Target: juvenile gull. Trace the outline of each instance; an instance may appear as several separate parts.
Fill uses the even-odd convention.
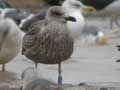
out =
[[[67,12],[68,10],[69,15],[75,17],[76,18],[76,22],[67,22],[67,25],[73,38],[75,39],[79,37],[82,30],[83,30],[85,23],[85,19],[82,14],[83,10],[92,11],[94,10],[94,8],[87,6],[83,5],[79,0],[67,0],[63,2],[62,7],[66,8]]]
[[[23,45],[22,54],[23,54],[28,58],[35,62],[37,66],[37,63],[50,64],[58,64],[58,69],[59,75],[58,80],[58,84],[62,85],[61,68],[61,62],[67,60],[71,55],[73,51],[73,39],[69,33],[68,29],[66,25],[67,21],[75,21],[77,20],[73,17],[69,16],[63,8],[59,6],[52,6],[48,11],[46,15],[45,20],[41,20],[37,22],[36,22],[30,27],[28,32],[25,35],[23,39]]]

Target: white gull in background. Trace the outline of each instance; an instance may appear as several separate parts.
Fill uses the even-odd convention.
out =
[[[96,10],[92,7],[83,5],[80,1],[76,0],[67,0],[63,2],[62,6],[65,7],[68,12],[70,16],[72,16],[76,18],[76,22],[69,22],[68,20],[67,25],[70,31],[73,38],[76,39],[79,37],[82,41],[81,40],[81,44],[88,45],[86,44],[91,45],[99,44],[102,45],[107,43],[107,39],[105,37],[104,33],[101,31],[100,30],[98,27],[94,26],[86,25],[85,19],[83,15],[82,14],[83,11],[88,11],[86,12],[90,11],[88,12],[93,11],[94,11]]]
[[[77,21],[75,22],[67,22],[67,25],[70,31],[73,38],[75,39],[79,37],[82,30],[83,30],[85,23],[85,19],[82,14],[82,11],[85,10],[91,11],[95,9],[93,8],[88,6],[84,6],[80,1],[76,0],[67,0],[63,2],[62,7],[63,7],[68,11],[69,15],[75,17]]]

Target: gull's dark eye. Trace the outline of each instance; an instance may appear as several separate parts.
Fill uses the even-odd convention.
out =
[[[55,15],[60,16],[62,16],[64,14],[60,12],[55,12]]]
[[[80,4],[75,4],[76,7],[80,7]]]
[[[82,6],[78,3],[72,3],[72,7],[73,6],[78,8]]]

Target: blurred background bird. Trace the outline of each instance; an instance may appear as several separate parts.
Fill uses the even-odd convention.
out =
[[[0,0],[0,8],[4,9],[5,8],[13,8],[12,5],[11,5],[6,1],[8,0]]]
[[[92,25],[85,25],[85,26],[82,31],[80,35],[80,39],[82,47],[83,46],[87,46],[88,44],[88,46],[101,45],[107,45],[108,43],[108,41],[106,35],[99,27]]]
[[[22,40],[23,34],[21,30],[20,32],[20,30],[13,20],[12,20],[8,18],[1,18],[0,21],[0,64],[2,64],[2,71],[5,71],[5,64],[14,59],[17,55],[18,54],[21,47]]]
[[[119,28],[120,26],[119,21],[118,17],[119,19],[120,13],[120,8],[119,10],[120,6],[119,3],[120,5],[120,0],[81,0],[85,5],[89,5],[94,7],[97,11],[97,12],[93,14],[98,15],[102,15],[110,17],[110,29],[113,29],[114,22]]]
[[[20,24],[20,20],[24,18],[23,16],[25,15],[22,15],[21,17],[21,13],[15,9],[13,8],[4,8],[6,9],[2,9],[0,16],[0,64],[2,64],[2,71],[5,71],[5,64],[12,60],[16,57],[19,52],[21,48],[22,43],[22,39],[24,34],[19,28],[18,25]]]
[[[80,0],[83,4],[92,6],[98,10],[101,10],[105,8],[109,5],[118,0]]]

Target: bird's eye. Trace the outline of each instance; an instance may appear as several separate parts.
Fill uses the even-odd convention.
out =
[[[55,15],[60,16],[62,16],[64,14],[60,12],[55,12]]]
[[[82,6],[81,5],[77,3],[73,3],[75,4],[71,3],[73,4],[71,5],[78,8]]]
[[[80,7],[80,5],[79,4],[75,4],[76,7]]]

